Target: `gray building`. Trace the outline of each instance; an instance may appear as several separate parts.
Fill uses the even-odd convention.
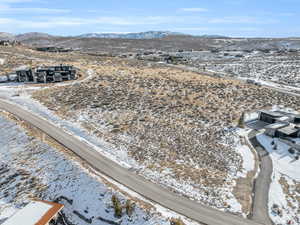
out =
[[[270,124],[276,123],[278,119],[284,116],[282,113],[278,112],[271,111],[265,110],[261,110],[257,113],[259,113],[259,120]]]
[[[265,134],[272,137],[283,138],[295,138],[299,137],[300,133],[300,126],[298,126],[300,119],[300,115],[281,111],[276,111],[260,110],[259,113],[258,121],[263,122],[266,124],[268,124],[263,127],[265,130]]]
[[[39,67],[35,69],[31,69],[21,70],[16,71],[17,77],[17,81],[20,82],[37,82],[44,83],[55,82],[59,82],[78,79],[77,78],[77,73],[76,69],[72,66],[66,65],[61,65],[57,66],[47,66]]]
[[[270,124],[264,127],[265,129],[265,134],[267,134],[267,135],[272,137],[276,137],[276,134],[277,130],[285,127],[289,126],[289,123],[285,123],[279,122],[278,123]]]

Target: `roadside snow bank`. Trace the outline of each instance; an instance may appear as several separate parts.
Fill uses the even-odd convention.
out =
[[[140,207],[136,206],[132,216],[128,216],[123,209],[123,215],[121,219],[115,218],[113,207],[111,201],[112,195],[116,194],[124,206],[127,197],[114,190],[105,184],[101,177],[93,175],[86,169],[63,153],[40,141],[31,137],[28,137],[24,130],[14,123],[1,116],[0,117],[0,179],[2,185],[0,191],[0,223],[11,216],[28,202],[31,197],[35,197],[52,201],[63,196],[61,201],[65,206],[63,210],[64,213],[72,224],[81,225],[88,224],[73,211],[76,211],[93,222],[91,223],[95,225],[103,225],[102,221],[98,219],[99,217],[113,221],[117,221],[121,225],[145,225],[160,224],[165,225],[169,224],[168,219],[161,216],[151,210],[147,212]]]
[[[240,171],[239,176],[244,177],[248,174],[246,173],[252,171],[255,169],[255,158],[254,154],[251,150],[249,146],[244,143],[241,143],[240,139],[235,141],[239,144],[237,144],[236,148],[235,148],[238,153],[241,154],[243,161],[243,172],[241,172]],[[243,129],[239,129],[238,128],[237,133],[240,137],[237,139],[244,138],[247,140],[247,136],[250,131],[251,130]]]
[[[300,167],[300,160],[295,160],[293,156],[288,152],[289,146],[286,144],[277,139],[274,139],[276,144],[277,144],[277,150],[273,150],[272,144],[273,138],[269,137],[264,134],[261,134],[257,136],[258,140],[270,154],[271,158],[273,162],[274,171],[276,171],[289,177],[299,182],[300,182],[300,175],[299,171]]]
[[[288,152],[289,146],[276,138],[274,139],[263,134],[257,135],[257,139],[270,154],[273,164],[273,173],[271,178],[272,180],[270,187],[269,198],[269,214],[271,218],[275,224],[300,224],[300,218],[299,214],[300,208],[299,204],[300,194],[298,190],[300,186],[300,175],[299,171],[300,167],[300,160],[296,161]],[[273,147],[271,143],[273,140],[277,145],[277,150],[273,150]]]

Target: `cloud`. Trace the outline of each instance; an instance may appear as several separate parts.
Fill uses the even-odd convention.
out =
[[[274,24],[279,22],[279,21],[274,19],[270,19],[251,17],[225,17],[221,18],[216,18],[210,19],[209,18],[208,23],[215,24]]]
[[[7,18],[0,18],[0,25],[3,24],[9,24],[14,20]]]
[[[65,9],[50,8],[30,7],[14,7],[14,4],[19,3],[46,3],[46,1],[42,0],[0,0],[0,13],[3,14],[17,14],[21,13],[48,14],[67,13],[71,12],[71,10]]]
[[[31,2],[38,3],[44,3],[47,1],[41,0],[0,0],[0,4],[8,4],[23,3],[27,3]]]
[[[282,12],[284,13],[279,13],[280,16],[287,17],[291,17],[296,15],[296,13],[290,12]]]
[[[72,11],[67,9],[63,9],[45,8],[16,8],[4,5],[5,6],[1,6],[0,4],[0,13],[12,14],[13,13],[24,13],[47,14],[65,13],[69,13]]]
[[[227,28],[219,28],[211,27],[182,27],[178,28],[174,28],[169,30],[174,30],[179,32],[188,31],[197,31],[213,33],[222,33],[232,31],[259,31],[262,29],[255,27],[245,27]]]
[[[21,28],[32,29],[41,29],[50,28],[65,27],[85,25],[112,25],[125,26],[148,25],[155,25],[167,23],[178,22],[181,20],[175,17],[162,17],[158,16],[154,17],[104,17],[88,18],[66,17],[54,17],[40,18],[32,20],[26,20],[7,18],[0,18],[0,30],[6,27],[15,27],[15,29]]]
[[[35,0],[1,0],[0,3],[7,3],[5,4],[10,3],[8,4],[13,3],[21,3],[28,2],[32,2]]]
[[[180,11],[189,12],[206,12],[209,10],[205,8],[181,8]]]

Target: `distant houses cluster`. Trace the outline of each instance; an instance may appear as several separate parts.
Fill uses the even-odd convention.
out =
[[[69,52],[73,51],[72,49],[68,48],[59,47],[51,46],[47,46],[45,47],[39,47],[35,48],[35,50],[45,52]]]
[[[0,40],[0,46],[12,46],[21,45],[21,43],[15,40]]]
[[[42,83],[61,82],[66,81],[73,80],[77,79],[77,71],[74,66],[68,65],[58,65],[54,66],[42,66],[35,68],[29,68],[15,71],[15,73],[9,74],[5,76],[0,76],[0,83],[15,82],[23,82]]]

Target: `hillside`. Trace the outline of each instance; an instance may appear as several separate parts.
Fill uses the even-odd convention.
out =
[[[34,32],[16,35],[5,33],[0,33],[0,39],[16,40],[30,46],[36,46],[40,47],[49,46],[53,46],[76,49],[86,52],[119,54],[131,52],[138,53],[149,51],[164,51],[168,52],[185,51],[221,50],[232,51],[249,51],[266,49],[271,50],[293,49],[296,50],[300,49],[300,38],[284,38],[280,39],[260,38],[232,38],[215,35],[208,35],[196,36],[186,35],[174,32],[162,31],[150,31],[148,32],[120,34],[114,33],[92,33],[69,37],[55,36],[43,33]]]
[[[114,38],[104,38],[92,37],[88,38],[70,37],[31,37],[23,40],[22,43],[34,46],[54,46],[77,49],[87,52],[105,52],[117,54],[132,52],[138,53],[148,51],[158,51],[175,52],[180,50],[187,51],[199,51],[216,49],[221,50],[245,51],[266,49],[270,50],[291,49],[300,49],[300,39],[242,39],[222,38],[212,38],[177,35],[173,35],[160,38],[148,39],[136,39]]]
[[[84,38],[109,38],[128,39],[152,39],[161,38],[169,36],[178,35],[184,35],[179,33],[167,31],[146,31],[148,32],[130,33],[93,33],[83,34],[75,37]]]
[[[0,32],[0,40],[13,40],[15,37],[13,34],[4,32]]]

